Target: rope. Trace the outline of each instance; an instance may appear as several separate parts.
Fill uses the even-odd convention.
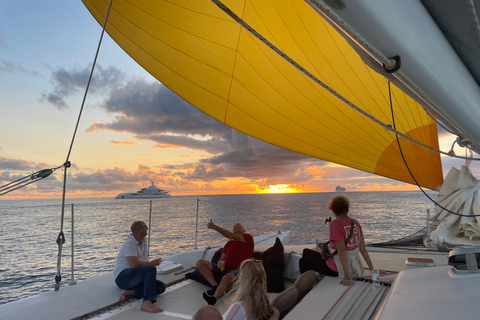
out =
[[[466,215],[453,212],[448,209],[445,208],[430,197],[419,184],[409,167],[404,156],[400,142],[397,135],[396,134],[396,138],[400,153],[402,157],[404,163],[408,171],[418,187],[429,200],[442,209],[454,215],[460,216],[471,217],[475,217],[480,216],[480,214],[476,215]],[[392,118],[392,122],[395,129],[395,119],[393,109],[393,104],[392,100],[391,93],[390,81],[388,81],[388,86],[390,103]]]
[[[8,193],[43,179],[51,175],[54,171],[63,166],[62,165],[55,168],[47,169],[43,169],[24,177],[18,179],[2,186],[0,186],[0,196]]]
[[[65,242],[65,237],[63,231],[64,218],[65,196],[66,188],[67,170],[71,165],[69,159],[73,146],[81,117],[84,107],[89,88],[95,67],[101,45],[105,31],[110,11],[112,6],[113,0],[111,0],[107,12],[99,41],[89,77],[84,95],[79,113],[74,131],[71,142],[64,165],[65,169],[64,168],[63,190],[62,197],[61,222],[60,231],[56,241],[58,246],[57,269],[55,280],[55,290],[59,290],[60,286],[61,276],[61,259],[62,247]]]
[[[308,71],[269,41],[233,12],[219,0],[210,0],[255,37],[266,45],[285,60],[318,84],[330,93],[353,109],[367,118],[381,126],[385,129],[411,142],[421,146],[426,149],[434,152],[457,158],[465,159],[464,157],[453,155],[431,147],[411,138],[395,129],[390,125],[382,122],[366,112],[342,96]],[[471,160],[480,160],[480,158],[475,158]]]

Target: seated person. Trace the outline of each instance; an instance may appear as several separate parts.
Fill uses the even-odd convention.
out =
[[[206,260],[199,260],[197,263],[197,269],[205,279],[213,288],[203,293],[203,297],[209,305],[215,305],[216,301],[223,296],[233,282],[236,276],[238,268],[245,259],[252,258],[254,249],[254,241],[252,236],[246,232],[242,224],[236,222],[231,232],[216,225],[211,220],[207,225],[207,229],[213,229],[225,237],[231,240],[225,246],[222,251],[221,257],[216,265]],[[217,281],[216,277],[221,277],[220,284]],[[222,270],[222,262],[224,265],[224,270]]]
[[[219,310],[214,307],[210,305],[208,305],[202,307],[196,311],[192,317],[192,320],[223,320],[223,318]]]
[[[122,246],[119,252],[114,270],[115,283],[122,291],[119,300],[123,301],[129,296],[133,295],[137,298],[143,298],[144,302],[141,306],[141,310],[154,313],[162,312],[164,310],[153,304],[156,300],[156,296],[164,292],[166,288],[164,283],[156,279],[157,272],[156,268],[161,262],[161,257],[148,262],[147,251],[147,243],[143,240],[147,235],[148,226],[142,221],[134,221],[131,226],[132,235],[131,233]]]
[[[279,318],[279,312],[271,304],[267,292],[267,277],[261,260],[251,259],[244,260],[240,267],[237,280],[233,286],[231,298],[226,302],[231,306],[222,317],[227,320],[244,320],[251,319],[266,320]]]
[[[299,263],[301,273],[312,269],[324,275],[338,277],[342,278],[340,285],[349,286],[353,284],[352,276],[361,276],[363,272],[363,266],[358,253],[361,253],[370,270],[373,270],[373,265],[365,245],[363,233],[360,223],[355,219],[351,219],[348,215],[349,209],[349,201],[347,197],[343,195],[339,195],[332,198],[327,205],[327,209],[331,210],[334,214],[336,219],[331,222],[329,226],[330,232],[329,238],[330,242],[330,248],[339,252],[333,256],[324,261],[319,253],[309,249],[305,249]],[[352,220],[353,220],[353,231],[352,228]]]

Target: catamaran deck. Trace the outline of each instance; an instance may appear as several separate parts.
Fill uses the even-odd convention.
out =
[[[69,319],[84,318],[107,319],[134,319],[138,320],[149,319],[189,319],[197,309],[206,304],[201,295],[209,287],[191,280],[183,280],[185,271],[193,266],[183,263],[183,269],[167,274],[158,274],[158,279],[170,284],[165,293],[159,296],[156,304],[165,311],[159,314],[151,314],[140,310],[141,300],[133,299],[123,303],[117,303],[121,291],[115,285],[112,272],[94,278],[82,281],[75,285],[62,287],[59,291],[50,291],[18,301],[0,306],[0,319]],[[370,305],[377,306],[386,295],[387,287],[380,290],[373,290],[368,282],[357,281],[354,286],[349,288],[339,285],[339,279],[325,276],[304,299],[298,303],[285,319],[322,319],[325,315],[327,319],[344,319],[353,305],[357,305],[366,310],[366,301],[370,301]],[[447,252],[426,251],[418,249],[395,249],[371,247],[369,253],[375,265],[382,270],[381,281],[392,282],[399,271],[419,267],[410,267],[405,264],[406,258],[415,258],[432,259],[438,267],[447,265]],[[290,266],[298,265],[298,261],[305,246],[285,246],[285,254]],[[299,272],[292,267],[288,267],[285,272],[286,278],[296,278]],[[216,307],[223,313],[228,309],[224,297],[217,302]],[[275,297],[276,293],[269,293],[271,300]],[[198,254],[200,259],[204,250],[199,250]],[[368,278],[370,274],[367,269],[364,275]],[[208,258],[215,250],[209,250]],[[292,283],[287,281],[286,285],[291,287]]]

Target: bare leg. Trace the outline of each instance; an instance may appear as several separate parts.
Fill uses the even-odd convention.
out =
[[[223,276],[223,277],[214,295],[214,296],[217,300],[221,298],[226,292],[229,286],[232,284],[235,277],[233,274],[229,273],[228,273]]]
[[[142,305],[141,308],[141,310],[148,312],[154,313],[158,313],[163,312],[163,309],[160,308],[152,303],[153,302],[149,300],[145,300]]]
[[[199,271],[203,276],[212,286],[213,287],[217,285],[219,285],[218,284],[215,279],[212,272],[212,266],[210,262],[205,260],[198,260],[196,266]]]
[[[127,297],[135,295],[134,291],[132,290],[128,290],[122,289],[121,294],[119,298],[119,301],[124,301]]]

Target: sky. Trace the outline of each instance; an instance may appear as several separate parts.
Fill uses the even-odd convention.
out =
[[[419,190],[414,186],[288,151],[247,136],[226,126],[203,113],[186,102],[156,80],[126,54],[109,36],[105,35],[70,157],[72,165],[67,171],[67,198],[112,197],[121,192],[134,192],[154,181],[157,187],[170,191],[172,195],[232,194],[293,192],[331,192],[339,185],[346,187],[347,191]],[[0,186],[4,185],[42,169],[59,167],[66,160],[101,32],[101,27],[92,17],[81,1],[67,0],[22,1],[14,0],[0,0]],[[48,178],[1,196],[0,200],[10,199],[61,198],[64,171],[60,168]],[[459,168],[465,161],[442,156],[444,177],[452,166]],[[440,137],[440,150],[448,151],[456,137],[443,133]],[[474,175],[480,173],[480,166],[474,163],[470,167]],[[463,156],[465,151],[455,148],[456,153]]]

